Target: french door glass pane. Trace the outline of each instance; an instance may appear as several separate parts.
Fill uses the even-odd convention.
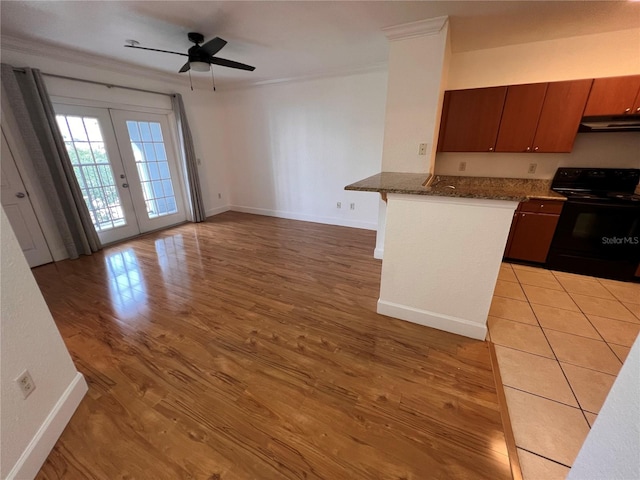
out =
[[[177,213],[178,210],[171,177],[160,123],[155,122],[135,121],[128,120],[126,123],[147,209],[147,216],[151,219],[166,215]]]
[[[72,163],[74,172],[79,184],[94,225],[98,232],[126,225],[120,197],[116,184],[112,168],[109,161],[99,123],[96,118],[67,115],[55,115],[69,155]]]

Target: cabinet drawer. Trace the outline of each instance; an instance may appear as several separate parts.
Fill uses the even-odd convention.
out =
[[[531,200],[520,203],[518,210],[522,212],[542,213],[553,214],[560,214],[562,210],[563,205],[563,201],[547,200]]]

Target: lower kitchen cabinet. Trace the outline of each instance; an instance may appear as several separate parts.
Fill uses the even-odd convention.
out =
[[[540,263],[545,263],[563,205],[562,201],[529,200],[520,204],[515,212],[505,252],[505,258]]]

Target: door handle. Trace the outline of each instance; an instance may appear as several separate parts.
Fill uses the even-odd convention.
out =
[[[123,182],[122,187],[127,188],[129,187],[129,184],[128,183],[124,183]]]
[[[16,197],[19,198],[24,198],[26,196],[25,193],[21,192],[17,192],[19,193],[16,193]]]

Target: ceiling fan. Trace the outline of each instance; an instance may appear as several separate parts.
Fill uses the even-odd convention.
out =
[[[188,39],[196,45],[190,47],[187,53],[183,53],[157,49],[138,46],[138,41],[128,40],[125,47],[174,54],[188,57],[188,62],[183,65],[179,72],[182,73],[191,70],[199,72],[207,72],[212,64],[218,65],[230,68],[251,71],[255,70],[255,67],[230,60],[213,56],[218,52],[228,43],[223,39],[216,37],[203,44],[205,38],[202,34],[195,32],[189,32]]]

